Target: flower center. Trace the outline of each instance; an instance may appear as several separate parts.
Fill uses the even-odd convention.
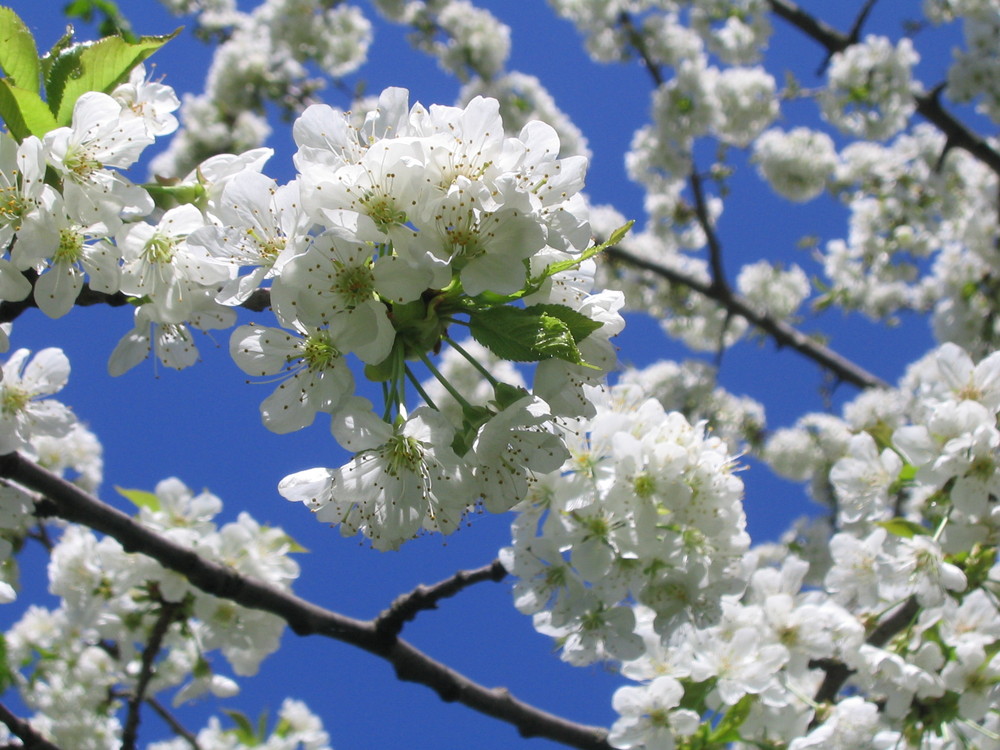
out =
[[[415,438],[399,435],[390,439],[388,446],[389,472],[397,475],[401,470],[413,473],[419,473],[423,463],[424,449],[421,443]]]
[[[341,357],[341,353],[327,339],[317,336],[311,336],[306,341],[303,349],[302,358],[308,368],[313,371],[327,369]]]
[[[346,307],[351,309],[372,298],[374,293],[374,279],[371,269],[366,266],[352,266],[338,269],[335,283],[331,290],[342,297]]]
[[[150,263],[170,263],[173,257],[175,244],[174,240],[162,234],[156,233],[148,240],[143,249],[142,254],[143,259]]]
[[[53,256],[53,262],[73,263],[77,262],[81,257],[84,243],[84,236],[80,233],[71,229],[61,229],[59,233],[59,244]]]
[[[28,207],[28,203],[14,186],[7,186],[0,189],[0,225],[12,225],[15,231],[19,230],[21,220]]]
[[[400,226],[406,223],[407,217],[405,211],[399,210],[391,198],[375,190],[369,190],[361,198],[359,202],[363,206],[365,211],[381,231],[385,232],[393,226]]]
[[[79,181],[87,181],[93,173],[103,168],[103,164],[99,161],[91,156],[88,150],[84,148],[78,147],[72,149],[68,152],[64,161],[65,166]]]
[[[3,389],[3,394],[0,398],[0,413],[6,416],[12,416],[21,412],[25,409],[31,398],[31,394],[24,390],[11,385]]]
[[[649,474],[644,472],[635,476],[633,480],[633,489],[637,496],[643,499],[648,499],[656,492],[656,484],[655,479]]]

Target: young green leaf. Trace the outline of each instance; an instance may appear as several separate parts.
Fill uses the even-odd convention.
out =
[[[576,344],[576,340],[570,326],[559,317],[546,311],[547,305],[538,305],[540,309],[499,306],[470,314],[470,330],[473,338],[503,359],[518,362],[531,362],[552,358],[558,358],[576,364],[585,364]]]
[[[573,338],[574,342],[578,342],[601,327],[602,323],[594,320],[564,305],[556,304],[538,304],[524,308],[529,312],[543,313],[559,319],[567,326]]]
[[[153,512],[158,512],[161,508],[160,500],[155,494],[147,491],[131,489],[126,489],[115,486],[116,491],[131,502],[138,508],[146,508]]]
[[[69,49],[73,44],[73,27],[68,25],[64,33],[40,59],[40,64],[43,81],[48,82],[51,76],[51,69],[54,63],[62,53]]]
[[[226,731],[226,733],[234,737],[241,743],[252,747],[260,744],[253,723],[247,715],[237,710],[229,709],[222,709],[225,714],[236,724],[235,728]]]
[[[875,525],[883,528],[889,533],[897,537],[910,539],[916,536],[930,535],[930,530],[919,524],[899,517],[884,521],[875,522]]]
[[[58,126],[46,104],[36,92],[14,86],[9,79],[0,79],[0,116],[12,136],[19,142],[29,135],[41,136]]]
[[[10,83],[21,89],[38,93],[40,89],[40,65],[35,40],[29,29],[11,8],[0,6],[0,67]]]
[[[120,35],[125,41],[134,42],[139,39],[132,31],[130,23],[113,0],[71,0],[64,8],[64,14],[69,18],[79,18],[87,23],[92,23],[97,15],[101,19],[97,25],[99,33],[103,36]]]
[[[619,243],[634,225],[634,221],[630,221],[613,231],[607,241],[584,250],[578,257],[554,263],[547,266],[537,279],[536,283],[557,273],[575,268],[588,259]]]
[[[109,93],[118,85],[126,80],[134,67],[146,59],[179,33],[178,29],[169,35],[141,37],[136,43],[129,42],[119,37],[107,37],[93,43],[75,44],[59,54],[49,69],[46,85],[50,108],[60,125],[70,125],[75,103],[80,96],[89,91]]]

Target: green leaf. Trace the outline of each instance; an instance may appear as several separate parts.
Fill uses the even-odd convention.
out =
[[[879,526],[885,529],[894,536],[908,539],[917,536],[930,535],[930,530],[920,524],[901,518],[894,518],[886,521],[875,522],[875,525]]]
[[[618,244],[625,236],[634,224],[634,220],[629,222],[612,232],[608,240],[603,243],[587,248],[578,257],[550,264],[537,279],[536,283],[557,273],[577,267],[583,262],[603,251]]]
[[[532,313],[537,312],[546,314],[559,319],[568,327],[575,342],[579,342],[593,332],[602,327],[603,324],[588,317],[564,305],[558,304],[539,304],[526,307],[526,311]]]
[[[288,553],[307,553],[310,551],[288,534],[284,534],[283,540],[288,544]]]
[[[710,743],[716,743],[721,746],[742,740],[739,730],[740,726],[746,721],[753,705],[757,700],[757,696],[749,693],[739,700],[736,704],[729,708],[715,727],[709,739]]]
[[[131,502],[138,508],[146,508],[153,512],[158,512],[161,508],[161,504],[159,498],[154,494],[147,491],[131,489],[126,489],[116,486],[115,489],[119,494],[127,499]]]
[[[75,103],[80,96],[89,91],[109,93],[118,85],[127,79],[132,69],[151,55],[180,32],[179,28],[169,35],[141,37],[137,42],[129,42],[117,36],[107,37],[93,43],[76,44],[59,53],[49,69],[46,85],[50,108],[60,125],[70,125]]]
[[[12,136],[19,142],[29,135],[41,136],[57,127],[57,123],[45,103],[36,92],[14,86],[9,79],[0,79],[0,115]]]
[[[239,711],[230,709],[222,709],[225,714],[237,725],[235,729],[226,731],[243,744],[254,747],[260,744],[256,735],[254,726],[250,719],[246,715]]]
[[[73,26],[67,26],[66,31],[40,59],[40,64],[43,80],[47,82],[51,76],[51,68],[60,55],[71,47],[73,43]]]
[[[576,340],[569,325],[560,318],[543,309],[557,306],[539,305],[532,308],[520,308],[508,306],[495,307],[470,313],[469,325],[473,338],[502,359],[518,362],[532,362],[552,358],[558,358],[575,364],[586,365],[576,345]]]
[[[9,663],[6,642],[4,634],[0,632],[0,692],[4,692],[15,683],[14,675]]]
[[[0,5],[0,67],[11,83],[19,88],[37,93],[40,89],[40,66],[36,44],[33,36],[28,28],[12,9]]]
[[[79,18],[88,23],[92,23],[96,15],[100,14],[101,20],[98,25],[98,32],[103,36],[119,35],[127,41],[135,43],[138,39],[131,29],[131,25],[118,6],[113,0],[73,0],[64,7],[64,14],[70,18]]]

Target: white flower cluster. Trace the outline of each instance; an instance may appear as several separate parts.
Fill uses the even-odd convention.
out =
[[[832,175],[837,165],[837,156],[833,140],[825,133],[801,127],[787,132],[777,129],[770,129],[760,135],[754,144],[753,157],[763,178],[783,197],[796,202],[807,202],[822,193],[827,181]]]
[[[201,750],[330,750],[329,734],[323,729],[322,721],[301,701],[285,698],[278,710],[276,725],[266,737],[258,736],[248,737],[237,728],[224,729],[218,717],[211,717],[207,727],[198,732],[194,739]],[[170,741],[150,743],[149,750],[186,750],[192,746],[188,738],[176,738]]]
[[[223,38],[213,58],[202,94],[185,96],[182,112],[184,127],[166,150],[152,161],[152,173],[163,176],[182,176],[207,158],[221,153],[240,153],[260,146],[270,133],[264,106],[273,101],[290,113],[300,111],[326,83],[315,75],[316,70],[334,79],[352,73],[365,63],[373,35],[371,24],[359,7],[346,3],[318,3],[313,0],[265,0],[251,12],[241,12],[233,0],[161,0],[172,12],[180,14],[196,13],[200,29]]]
[[[6,634],[6,657],[25,702],[37,712],[31,723],[60,746],[86,748],[119,747],[122,728],[119,715],[125,700],[144,679],[146,696],[172,690],[174,706],[207,693],[226,698],[239,692],[238,684],[212,666],[212,653],[218,651],[238,676],[254,675],[262,659],[277,649],[284,624],[279,617],[203,593],[178,573],[166,570],[147,556],[126,553],[115,539],[97,537],[83,526],[67,526],[52,549],[49,572],[51,592],[61,601],[53,610],[33,605]],[[195,495],[176,478],[162,481],[154,493],[123,491],[140,508],[138,522],[202,556],[285,591],[300,571],[289,555],[295,544],[281,529],[260,526],[244,513],[234,522],[218,526],[213,519],[221,509],[221,500],[206,491]],[[145,649],[159,647],[151,656],[156,667],[143,677]]]
[[[901,39],[895,46],[885,37],[869,35],[864,41],[832,56],[828,72],[828,85],[821,94],[820,102],[824,116],[845,133],[872,140],[885,140],[904,128],[915,108],[914,93],[910,72],[920,59],[908,38]]]
[[[238,365],[252,376],[282,375],[278,388],[261,406],[264,425],[282,434],[310,425],[318,411],[333,414],[333,435],[357,457],[338,471],[319,469],[287,478],[280,487],[286,498],[304,501],[326,522],[341,523],[345,534],[361,530],[381,547],[395,547],[422,528],[449,532],[481,496],[490,510],[503,511],[521,499],[534,471],[549,472],[561,463],[566,452],[550,425],[555,418],[588,415],[593,409],[582,389],[615,366],[610,338],[622,328],[620,293],[592,293],[594,264],[580,255],[591,239],[586,205],[579,193],[588,161],[582,156],[562,157],[555,129],[533,120],[515,138],[505,135],[497,101],[476,97],[465,108],[409,106],[407,91],[389,88],[361,120],[319,104],[308,109],[294,126],[299,177],[281,186],[261,172],[268,150],[212,157],[180,183],[158,189],[158,199],[182,201],[145,222],[153,204],[148,193],[115,170],[131,165],[155,136],[174,129],[177,101],[167,87],[146,82],[140,72],[115,96],[93,93],[79,97],[71,125],[16,145],[4,138],[11,211],[5,224],[11,256],[0,268],[10,300],[23,298],[31,289],[20,270],[36,271],[35,302],[53,318],[71,309],[86,277],[95,291],[124,294],[136,301],[134,328],[113,351],[108,370],[117,375],[140,362],[154,345],[161,362],[180,369],[196,359],[189,328],[224,328],[235,322],[233,308],[270,283],[270,301],[282,327],[242,326],[232,336],[231,352]],[[431,402],[411,413],[406,393],[408,379],[421,391],[407,361],[419,360],[436,373],[429,355],[445,344],[452,324],[467,325],[486,346],[515,361],[536,362],[533,391],[495,380],[489,404],[472,406],[441,377],[463,412],[449,423]],[[22,423],[42,422],[37,434],[49,433],[40,410],[57,408],[31,399],[62,384],[38,381],[33,368],[17,392],[13,362],[4,416],[12,421],[9,451],[25,446]],[[354,377],[346,364],[351,354],[367,365],[366,376],[386,385],[384,407],[375,412],[368,401],[354,395]],[[41,181],[47,165],[63,176],[62,194]]]
[[[994,257],[996,210],[992,204],[996,178],[992,171],[961,150],[947,150],[945,137],[925,123],[885,145],[867,142],[852,143],[843,150],[830,187],[850,209],[848,237],[827,242],[822,258],[832,297],[845,307],[859,309],[873,317],[887,317],[902,309],[934,310],[933,323],[938,339],[954,341],[984,354],[996,346],[1000,332],[991,327],[991,316],[986,314],[993,291],[988,282]]]
[[[590,239],[584,204],[578,193],[586,164],[584,157],[556,158],[560,144],[553,128],[538,122],[527,124],[518,138],[506,137],[496,101],[476,98],[465,108],[408,106],[406,91],[390,88],[360,126],[328,107],[310,107],[296,125],[299,209],[307,224],[325,226],[300,249],[289,240],[274,252],[272,303],[285,328],[299,336],[263,327],[243,327],[234,335],[232,355],[249,374],[275,374],[294,362],[294,373],[262,407],[266,425],[283,432],[310,422],[315,411],[332,412],[334,436],[357,457],[341,470],[316,469],[286,477],[279,489],[286,498],[307,503],[321,521],[340,524],[344,533],[364,532],[379,548],[395,547],[422,528],[450,533],[466,510],[482,495],[489,510],[503,511],[519,500],[533,471],[550,471],[561,463],[565,450],[546,426],[557,416],[578,416],[591,408],[581,389],[612,367],[616,358],[608,341],[621,327],[620,294],[590,294],[593,270],[565,271],[534,285],[524,299],[530,310],[558,305],[596,328],[577,342],[584,361],[598,370],[558,358],[542,358],[535,371],[534,393],[494,382],[494,407],[474,407],[449,387],[464,408],[464,421],[449,422],[435,409],[420,408],[406,415],[402,391],[406,359],[427,359],[457,315],[468,313],[474,330],[478,314],[506,295],[516,295],[554,263],[571,259]],[[351,353],[378,370],[393,394],[386,406],[400,412],[394,424],[373,413],[368,402],[353,395],[353,382],[342,357]],[[215,240],[208,253],[218,256],[236,243]],[[198,232],[191,241],[206,242],[207,232]],[[492,481],[498,470],[507,482]]]
[[[703,425],[692,425],[678,412],[668,413],[634,384],[611,387],[605,399],[593,394],[600,406],[595,417],[572,427],[571,458],[555,473],[534,488],[513,527],[513,546],[501,551],[501,561],[519,579],[515,585],[515,606],[534,616],[536,628],[559,638],[563,658],[577,665],[611,657],[625,662],[636,658],[644,651],[630,601],[642,603],[656,616],[652,626],[661,636],[672,632],[680,622],[710,623],[718,619],[720,596],[741,591],[746,583],[740,561],[749,544],[741,501],[742,483],[735,474],[736,466],[723,440],[705,436]]]
[[[768,460],[803,479],[814,475],[835,510],[835,530],[816,527],[783,547],[748,550],[739,498],[741,487],[726,449],[675,413],[667,414],[635,383],[610,389],[596,416],[575,428],[580,437],[560,475],[536,486],[513,527],[513,543],[500,557],[515,577],[515,605],[534,616],[537,629],[556,638],[565,660],[581,665],[600,659],[622,662],[622,674],[637,684],[620,688],[613,701],[619,716],[608,739],[615,748],[674,748],[696,732],[756,746],[874,748],[919,746],[946,749],[993,736],[1000,724],[998,675],[1000,564],[994,552],[1000,535],[1000,465],[995,458],[1000,441],[1000,352],[975,363],[959,347],[946,344],[917,363],[897,391],[869,391],[845,409],[846,420],[810,418],[794,431],[778,432],[768,445]],[[907,745],[900,727],[910,727],[921,742]],[[829,550],[826,556],[810,554],[810,543]]]
[[[980,2],[962,2],[959,6],[967,50],[955,51],[955,60],[948,72],[948,93],[951,98],[960,102],[978,100],[977,110],[985,114],[995,122],[1000,121],[1000,71],[995,60],[995,41],[1000,33],[1000,16],[994,3],[984,0]]]

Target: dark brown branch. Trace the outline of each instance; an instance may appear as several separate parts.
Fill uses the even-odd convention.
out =
[[[0,703],[0,719],[10,730],[16,736],[21,740],[26,750],[60,750],[60,748],[45,739],[32,728],[29,722],[21,719],[11,712],[4,704]]]
[[[353,645],[385,659],[392,664],[399,679],[419,683],[431,688],[444,700],[458,702],[479,712],[512,724],[523,737],[541,737],[584,750],[611,750],[606,740],[607,730],[570,721],[544,711],[511,696],[507,690],[486,688],[424,654],[404,640],[378,632],[375,621],[360,621],[321,607],[313,603],[210,561],[137,523],[133,519],[15,453],[0,456],[0,476],[10,479],[47,497],[56,515],[68,521],[84,524],[117,540],[126,551],[148,555],[165,567],[183,575],[195,586],[203,591],[246,607],[271,613],[284,620],[297,635],[321,635]]]
[[[191,746],[192,750],[202,750],[195,735],[184,727],[160,702],[153,697],[146,697],[146,702],[168,725],[174,733],[183,739]]]
[[[664,83],[659,63],[653,60],[639,32],[636,28],[629,13],[624,11],[618,17],[619,24],[625,33],[629,44],[635,49],[654,82],[658,87]]]
[[[941,131],[952,146],[962,148],[987,166],[1000,176],[1000,152],[991,147],[985,139],[972,131],[943,108],[940,102],[940,86],[927,93],[915,95],[917,112]],[[830,55],[845,49],[854,41],[850,36],[839,31],[818,20],[800,8],[791,0],[768,0],[774,13],[805,33],[824,47]]]
[[[421,610],[437,609],[437,603],[442,599],[453,596],[469,586],[486,581],[499,582],[506,577],[507,571],[497,559],[490,564],[474,570],[459,571],[451,577],[431,586],[419,585],[412,591],[396,598],[389,607],[377,616],[374,622],[376,630],[383,635],[395,637],[401,632],[405,622],[412,621]]]
[[[722,247],[711,221],[708,211],[701,180],[696,170],[692,169],[690,176],[690,182],[695,204],[695,212],[698,222],[706,236],[706,240],[709,250],[709,261],[712,279],[712,286],[715,290],[719,300],[724,302],[733,295],[726,279],[722,258]]]
[[[911,623],[919,610],[919,606],[915,597],[911,597],[900,606],[888,617],[881,622],[869,635],[866,641],[870,646],[882,647],[887,643],[898,633]],[[824,679],[817,691],[814,699],[818,704],[833,701],[853,672],[849,667],[840,662],[826,661],[816,664],[826,671]]]
[[[856,18],[848,35],[849,44],[854,44],[860,39],[861,31],[866,21],[878,0],[867,0],[863,7]]]
[[[134,691],[128,701],[127,716],[122,735],[122,750],[134,750],[140,721],[141,706],[145,699],[146,691],[154,673],[154,662],[161,648],[163,640],[170,626],[176,619],[182,605],[178,603],[164,602],[142,654],[141,667]]]
[[[75,306],[85,306],[106,305],[110,307],[120,307],[130,303],[130,297],[120,292],[112,294],[94,291],[85,283],[75,302]],[[28,309],[37,307],[33,294],[29,293],[25,299],[18,301],[0,301],[0,323],[7,323],[12,322]],[[270,307],[270,291],[266,289],[257,289],[240,306],[254,312],[259,312]],[[38,276],[35,271],[29,270],[23,274],[33,285]]]
[[[843,381],[861,388],[888,387],[887,383],[849,360],[810,338],[793,327],[756,311],[744,300],[732,292],[726,279],[722,261],[722,248],[709,216],[700,177],[693,168],[690,175],[691,189],[694,197],[696,217],[706,236],[712,280],[710,285],[669,268],[640,258],[619,248],[612,248],[606,251],[608,257],[627,263],[660,276],[675,284],[685,286],[714,300],[727,309],[726,325],[733,315],[738,315],[772,337],[779,347],[787,346],[811,359]],[[836,41],[840,49],[850,45],[847,37],[801,10],[787,0],[772,0],[772,6],[775,11],[812,35]],[[657,87],[664,82],[659,67],[652,59],[628,12],[619,15],[619,23],[625,31],[629,44],[636,50]],[[859,28],[870,9],[865,7],[855,25]],[[717,357],[721,359],[722,343],[722,337]]]
[[[730,310],[772,337],[779,347],[788,347],[802,354],[836,376],[839,380],[863,389],[870,388],[889,388],[888,383],[783,321],[777,320],[756,310],[740,296],[730,292],[725,298],[720,296],[714,284],[705,282],[662,264],[647,260],[618,247],[612,247],[604,252],[607,257],[651,273],[673,283],[687,287],[726,306]]]

